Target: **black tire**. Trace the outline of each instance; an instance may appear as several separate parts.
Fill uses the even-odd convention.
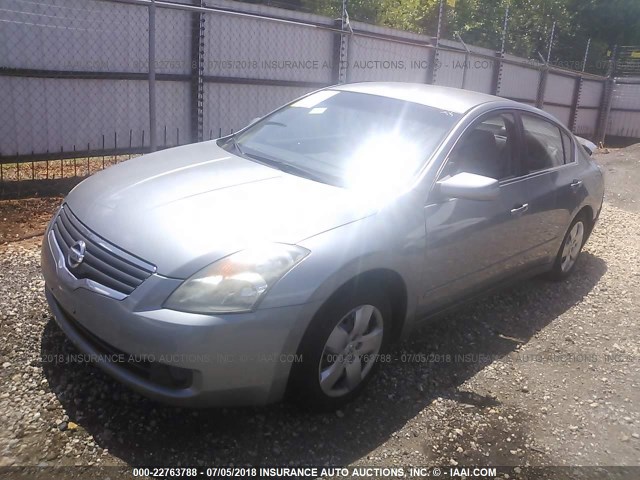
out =
[[[579,260],[582,249],[589,235],[589,225],[587,216],[584,212],[580,212],[574,219],[567,230],[563,239],[551,270],[547,277],[551,280],[556,281],[560,281],[568,277],[573,271]],[[578,222],[582,224],[582,239],[579,250],[575,259],[568,268],[563,269],[563,255],[567,242],[570,241],[572,231]]]
[[[347,404],[360,394],[374,375],[380,363],[379,355],[388,352],[392,327],[392,308],[385,291],[379,287],[360,285],[357,290],[353,288],[344,288],[330,299],[318,312],[313,319],[302,340],[299,350],[301,361],[294,364],[289,385],[289,397],[298,403],[302,408],[314,411],[333,411]],[[340,396],[331,396],[325,393],[321,387],[319,378],[320,364],[329,336],[346,315],[362,305],[370,305],[376,307],[382,318],[382,342],[378,355],[365,357],[374,362],[370,369],[357,386],[347,393]]]

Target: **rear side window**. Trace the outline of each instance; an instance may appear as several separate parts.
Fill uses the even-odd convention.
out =
[[[530,115],[522,115],[522,119],[524,131],[524,165],[528,172],[533,172],[543,170],[559,166],[565,164],[565,150],[563,145],[563,141],[560,129],[552,123],[542,118]]]
[[[572,143],[570,138],[568,134],[561,132],[563,145],[564,155],[564,164],[572,163],[574,160]]]

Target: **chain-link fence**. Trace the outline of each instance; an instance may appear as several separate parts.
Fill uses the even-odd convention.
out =
[[[160,148],[216,138],[243,127],[251,120],[309,91],[336,83],[363,81],[406,81],[458,87],[502,96],[537,106],[551,112],[575,132],[598,139],[604,135],[608,78],[552,66],[543,60],[533,61],[451,40],[445,40],[349,20],[346,10],[338,19],[297,11],[219,0],[211,7],[201,0],[162,1],[140,0],[4,0],[0,9],[0,155],[0,179],[4,185],[14,180],[81,176],[121,159]]]

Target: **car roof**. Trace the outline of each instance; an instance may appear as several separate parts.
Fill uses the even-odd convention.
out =
[[[395,82],[363,82],[359,83],[345,84],[329,87],[329,89],[362,93],[387,97],[420,104],[461,114],[478,105],[494,102],[506,103],[521,106],[518,102],[495,96],[478,92],[449,87],[431,85],[415,83]]]

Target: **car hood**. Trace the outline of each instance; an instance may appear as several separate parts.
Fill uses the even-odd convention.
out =
[[[292,244],[322,232],[362,218],[372,213],[366,203],[347,190],[289,174],[231,154],[212,141],[174,148],[139,157],[94,174],[74,188],[65,200],[74,214],[91,230],[124,250],[156,265],[159,274],[184,279],[217,259],[252,245],[264,242],[279,242]]]

